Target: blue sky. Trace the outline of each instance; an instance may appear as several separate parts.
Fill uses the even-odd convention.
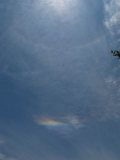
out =
[[[119,126],[120,118],[120,104],[119,95],[120,91],[119,60],[110,54],[110,49],[119,49],[119,40],[120,30],[119,32],[120,2],[117,0],[104,1],[86,0],[75,0],[74,2],[71,0],[24,0],[19,1],[7,0],[0,0],[0,17],[1,21],[0,32],[0,105],[1,109],[0,114],[0,159],[3,160],[75,160],[118,160],[120,156],[120,142],[119,138],[120,132]]]

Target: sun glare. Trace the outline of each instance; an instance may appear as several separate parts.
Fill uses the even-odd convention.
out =
[[[65,7],[65,0],[48,0],[50,1],[50,5],[57,9],[59,9],[63,10]]]
[[[65,13],[68,13],[70,9],[72,4],[73,4],[71,0],[47,0],[49,1],[49,5],[59,14],[61,15]]]
[[[46,0],[40,1],[42,0],[38,0],[36,1],[35,2],[35,10],[38,11],[42,8],[42,9],[47,10],[48,8],[49,12],[51,9],[51,13],[55,12],[54,13],[59,15],[60,16],[67,16],[72,13],[71,12],[72,10],[73,12],[76,6],[77,6],[78,0],[74,0],[74,3],[73,0]]]

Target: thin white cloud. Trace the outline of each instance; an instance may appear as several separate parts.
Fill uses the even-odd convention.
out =
[[[118,25],[120,24],[120,0],[109,0],[111,1],[106,0],[104,1],[105,15],[105,26],[112,32],[113,32],[113,28]],[[120,31],[119,29],[118,32]]]
[[[65,117],[58,117],[42,116],[35,116],[34,119],[35,123],[48,129],[55,131],[58,131],[56,132],[62,134],[67,135],[72,132],[78,130],[78,129],[83,127],[85,126],[83,120],[76,116],[77,115],[71,116],[66,115]]]
[[[105,80],[106,83],[113,86],[113,85],[116,86],[117,84],[117,80],[115,78],[111,77],[107,77]]]

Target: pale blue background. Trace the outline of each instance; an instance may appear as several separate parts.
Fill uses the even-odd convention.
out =
[[[112,15],[119,10],[116,1],[112,0],[109,2],[105,0],[98,1],[94,0],[60,0],[34,0],[0,0],[0,160],[12,160],[16,159],[21,160],[120,160],[120,71],[120,60],[110,54],[110,49],[119,49],[119,19],[113,26],[107,27],[105,22],[109,22]],[[75,115],[84,120],[84,127],[78,128],[66,133],[60,131],[50,130],[37,124],[34,120],[34,115],[41,115],[39,116],[49,115],[53,117],[58,117],[70,115]],[[109,12],[106,11],[105,6],[111,3]],[[117,5],[112,6],[112,2]]]

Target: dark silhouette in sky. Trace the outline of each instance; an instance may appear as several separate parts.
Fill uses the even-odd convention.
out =
[[[118,56],[120,59],[120,51],[118,50],[113,50],[115,51],[111,50],[111,52],[113,55],[114,56]]]

